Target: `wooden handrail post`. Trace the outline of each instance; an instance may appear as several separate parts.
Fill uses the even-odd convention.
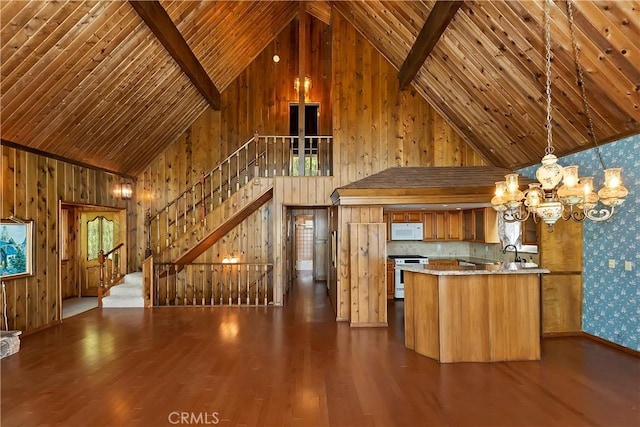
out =
[[[105,282],[105,270],[104,272],[106,258],[103,250],[100,250],[98,255],[99,271],[99,284],[100,288],[104,288]]]
[[[204,223],[207,212],[206,210],[205,195],[205,173],[203,169],[201,172],[200,182],[201,184],[201,222]]]

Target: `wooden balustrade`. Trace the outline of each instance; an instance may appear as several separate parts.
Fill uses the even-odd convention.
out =
[[[260,136],[256,133],[253,137],[206,174],[203,170],[199,181],[179,195],[162,209],[154,214],[147,213],[146,235],[147,243],[147,255],[158,254],[193,226],[199,223],[205,224],[207,213],[212,211],[255,177],[264,177],[298,175],[298,167],[294,165],[298,136]],[[332,174],[332,136],[306,136],[305,141],[305,176],[327,176]]]
[[[126,273],[126,259],[123,255],[126,248],[124,243],[120,243],[108,252],[106,253],[102,250],[99,251],[97,260],[99,264],[95,267],[99,269],[99,277],[98,300],[99,306],[101,306],[101,301],[103,297],[107,295],[110,288],[121,281],[124,277]]]
[[[151,307],[153,304],[155,292],[154,294],[154,275],[153,260],[153,256],[149,256],[142,262],[143,288],[143,296],[144,300],[145,308]]]
[[[253,306],[267,306],[273,302],[273,285],[272,264],[240,263],[197,263],[181,265],[170,263],[158,263],[153,266],[154,273],[151,282],[153,288],[150,294],[155,306],[215,306],[220,305]]]

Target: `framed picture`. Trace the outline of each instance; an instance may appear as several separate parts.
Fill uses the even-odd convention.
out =
[[[34,246],[33,239],[33,221],[22,221],[11,219],[0,219],[0,279],[5,280],[21,278],[33,275],[33,258],[34,254],[33,250]]]

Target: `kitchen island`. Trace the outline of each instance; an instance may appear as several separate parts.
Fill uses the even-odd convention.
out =
[[[438,266],[403,267],[405,280],[405,347],[443,363],[460,362],[490,362],[520,360],[540,360],[540,275],[550,271],[542,268],[522,268],[512,264],[507,266],[489,265],[469,267],[444,265]]]

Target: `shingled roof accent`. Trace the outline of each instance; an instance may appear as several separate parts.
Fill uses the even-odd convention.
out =
[[[490,166],[475,166],[473,167],[397,167],[391,168],[336,189],[332,195],[332,203],[343,205],[415,203],[476,202],[489,202],[494,192],[495,182],[504,180],[504,176],[513,172],[508,169]],[[532,181],[521,176],[520,183],[521,190]]]

